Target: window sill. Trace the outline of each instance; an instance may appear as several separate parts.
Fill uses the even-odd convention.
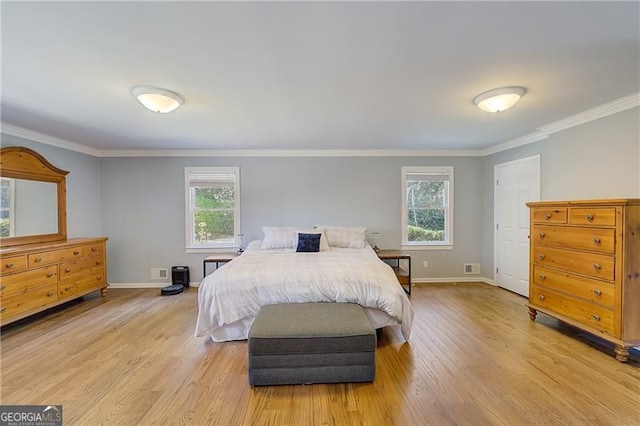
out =
[[[432,250],[453,250],[455,245],[451,244],[443,244],[441,245],[402,245],[402,250],[408,251],[415,250],[413,251]]]
[[[235,251],[239,250],[237,246],[229,246],[227,247],[200,247],[196,248],[188,247],[185,250],[186,253],[209,253],[226,252]]]

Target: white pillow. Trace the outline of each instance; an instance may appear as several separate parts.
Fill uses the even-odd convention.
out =
[[[324,229],[309,229],[303,230],[305,229],[301,230],[296,230],[296,248],[297,246],[297,235],[301,233],[304,234],[319,234],[321,235],[320,242],[319,251],[326,251],[330,250],[330,248]]]
[[[297,235],[294,227],[277,227],[263,226],[262,229],[264,236],[261,247],[263,249],[274,249],[295,248],[297,244]]]
[[[329,245],[333,247],[352,248],[362,248],[366,247],[366,228],[362,227],[348,227],[326,226],[318,225],[316,229],[324,229]]]

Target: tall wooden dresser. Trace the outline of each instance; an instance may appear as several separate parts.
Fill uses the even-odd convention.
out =
[[[9,146],[0,149],[0,178],[2,182],[2,214],[0,220],[0,325],[5,325],[30,315],[98,290],[104,295],[107,287],[106,266],[106,237],[67,239],[66,194],[66,175],[70,172],[57,168],[37,152],[27,147]]]
[[[616,199],[612,200],[589,200],[554,202],[531,202],[526,205],[530,207],[531,234],[530,255],[529,313],[531,320],[535,320],[538,311],[549,315],[599,337],[614,344],[616,359],[627,362],[630,347],[640,346],[640,199]]]

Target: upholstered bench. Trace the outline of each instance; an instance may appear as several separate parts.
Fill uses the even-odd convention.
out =
[[[369,382],[375,379],[375,361],[376,333],[361,306],[347,303],[301,303],[299,304],[288,304],[266,305],[261,308],[250,330],[248,340],[248,368],[249,382],[251,386],[294,384],[351,382]]]

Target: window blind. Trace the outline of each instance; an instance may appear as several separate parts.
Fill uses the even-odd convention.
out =
[[[234,185],[236,177],[235,173],[204,173],[192,172],[189,176],[189,187],[229,187]]]
[[[450,177],[449,173],[445,172],[430,172],[426,173],[407,173],[406,178],[407,181],[429,181],[434,182],[449,181]]]

